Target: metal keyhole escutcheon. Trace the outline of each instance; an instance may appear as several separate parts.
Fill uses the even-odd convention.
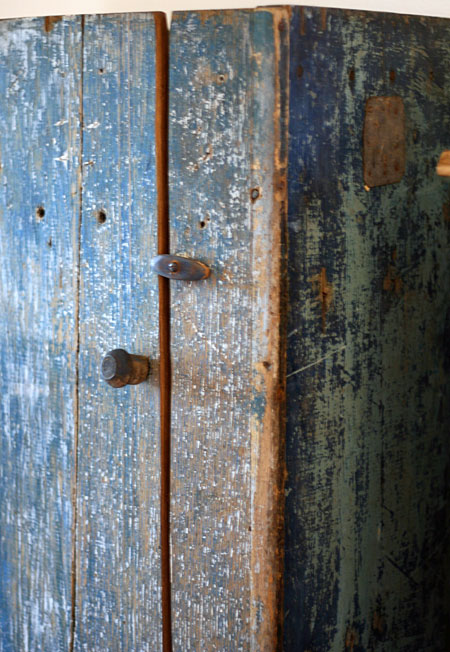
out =
[[[148,358],[144,356],[130,354],[123,349],[114,349],[106,354],[103,359],[101,365],[101,376],[111,386],[117,388],[127,385],[134,385],[144,382],[148,376],[150,368],[150,363]]]

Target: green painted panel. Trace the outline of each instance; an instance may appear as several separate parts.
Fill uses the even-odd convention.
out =
[[[290,306],[288,360],[288,399],[285,606],[285,650],[379,650],[397,652],[449,649],[449,463],[450,399],[449,184],[434,173],[437,160],[450,141],[450,24],[447,20],[345,11],[295,8],[291,19],[290,146],[289,172]],[[369,189],[364,187],[362,149],[365,103],[371,96],[401,96],[406,114],[406,173],[400,183]]]

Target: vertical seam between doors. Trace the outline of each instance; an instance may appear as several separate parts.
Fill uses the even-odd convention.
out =
[[[78,447],[80,414],[79,381],[80,331],[80,303],[81,281],[81,235],[83,204],[83,130],[84,124],[83,119],[84,47],[85,16],[81,15],[80,72],[79,95],[79,130],[80,134],[79,149],[78,182],[78,193],[79,201],[77,235],[76,285],[75,290],[75,316],[74,314],[76,344],[75,361],[74,423],[74,439],[72,495],[72,550],[71,573],[71,606],[69,652],[73,652],[74,648],[76,617],[76,604],[77,588],[76,584],[77,566],[77,536],[78,514],[77,502],[78,498]]]
[[[160,451],[161,467],[160,472],[161,490],[160,494],[161,536],[161,584],[163,652],[172,652],[171,598],[170,529],[170,457],[171,391],[170,330],[170,290],[169,279],[159,276],[159,287],[160,402]],[[169,198],[168,175],[168,86],[169,64],[169,36],[165,14],[159,12],[154,14],[156,42],[156,85],[155,118],[156,174],[157,198],[158,249],[158,254],[168,254],[170,246],[169,235]]]

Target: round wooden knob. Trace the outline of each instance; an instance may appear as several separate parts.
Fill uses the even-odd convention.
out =
[[[148,376],[150,367],[149,359],[144,356],[130,354],[123,349],[116,349],[107,353],[104,357],[101,364],[101,376],[111,386],[117,388],[127,385],[134,385],[145,381]]]

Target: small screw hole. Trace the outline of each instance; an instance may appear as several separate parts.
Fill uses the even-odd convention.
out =
[[[250,193],[251,198],[252,202],[255,202],[260,196],[260,192],[258,188],[253,188]]]
[[[103,74],[104,72],[104,68],[99,68],[98,70],[99,74]]]
[[[45,211],[43,207],[41,206],[39,206],[36,210],[36,219],[39,221],[43,219],[45,215]]]
[[[199,226],[201,229],[205,228],[206,224],[206,222],[202,220],[202,221],[199,222]]]
[[[52,247],[52,239],[51,236],[47,242],[48,247]]]
[[[102,224],[106,222],[106,214],[104,210],[102,209],[101,209],[97,211],[96,216],[98,223]]]

